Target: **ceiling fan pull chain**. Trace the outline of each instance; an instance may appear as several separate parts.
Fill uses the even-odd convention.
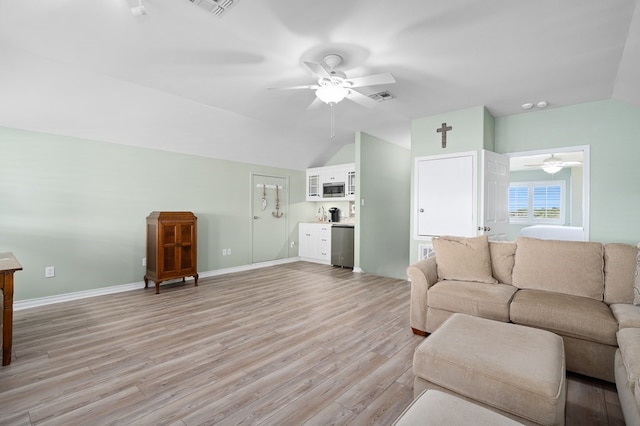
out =
[[[330,138],[332,142],[335,136],[335,113],[334,111],[335,103],[330,103]]]

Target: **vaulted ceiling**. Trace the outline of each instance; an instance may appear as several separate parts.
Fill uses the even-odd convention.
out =
[[[637,0],[547,0],[525,1],[501,0],[405,0],[397,2],[374,0],[271,0],[267,1],[241,0],[219,18],[186,0],[143,0],[146,15],[135,17],[130,11],[140,0],[0,0],[0,126],[302,170],[325,162],[343,145],[354,142],[354,132],[362,130],[408,148],[411,119],[483,105],[496,117],[522,113],[521,104],[546,100],[548,108],[612,98],[640,106],[640,7]],[[315,96],[313,90],[272,90],[268,88],[313,84],[318,81],[303,61],[319,62],[328,53],[338,53],[345,59],[339,68],[352,78],[377,73],[392,73],[397,84],[358,88],[365,95],[388,89],[395,97],[368,109],[347,99],[335,106],[335,137],[330,139],[330,108],[326,105],[308,109]]]

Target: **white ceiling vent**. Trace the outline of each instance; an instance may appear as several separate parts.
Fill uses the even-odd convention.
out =
[[[382,102],[387,100],[394,99],[396,96],[386,90],[368,95],[368,97],[378,102]]]
[[[240,1],[238,0],[188,0],[195,5],[196,5],[210,13],[216,16],[222,16],[226,11]]]

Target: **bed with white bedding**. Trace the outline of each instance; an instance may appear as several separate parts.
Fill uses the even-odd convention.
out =
[[[585,241],[585,235],[583,227],[554,225],[534,225],[522,228],[519,234],[521,236],[542,239],[564,240],[571,241]]]

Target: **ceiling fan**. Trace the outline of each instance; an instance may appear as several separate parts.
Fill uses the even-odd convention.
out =
[[[304,64],[317,76],[318,80],[317,84],[286,87],[282,89],[308,89],[315,90],[316,99],[313,103],[322,102],[330,105],[339,103],[345,98],[367,107],[372,107],[376,105],[376,101],[361,93],[352,88],[396,83],[395,79],[390,73],[376,74],[362,77],[348,78],[344,72],[336,69],[342,62],[343,58],[337,54],[328,54],[323,59],[324,64],[312,62],[304,61]]]
[[[535,167],[540,168],[544,171],[550,174],[555,174],[561,170],[565,167],[570,167],[579,166],[583,163],[579,161],[563,161],[560,157],[556,157],[554,153],[550,157],[545,159],[542,163],[538,164],[526,165],[526,167]]]
[[[323,59],[324,64],[312,62],[304,61],[304,63],[318,79],[316,84],[285,87],[281,89],[306,89],[315,90],[316,99],[310,104],[309,108],[314,107],[324,102],[331,107],[331,139],[334,135],[334,118],[333,107],[345,98],[366,107],[371,108],[377,105],[377,101],[362,93],[355,90],[353,88],[396,83],[395,79],[390,73],[376,74],[360,77],[348,78],[344,72],[336,69],[341,64],[343,60],[342,56],[335,54],[328,54]]]

